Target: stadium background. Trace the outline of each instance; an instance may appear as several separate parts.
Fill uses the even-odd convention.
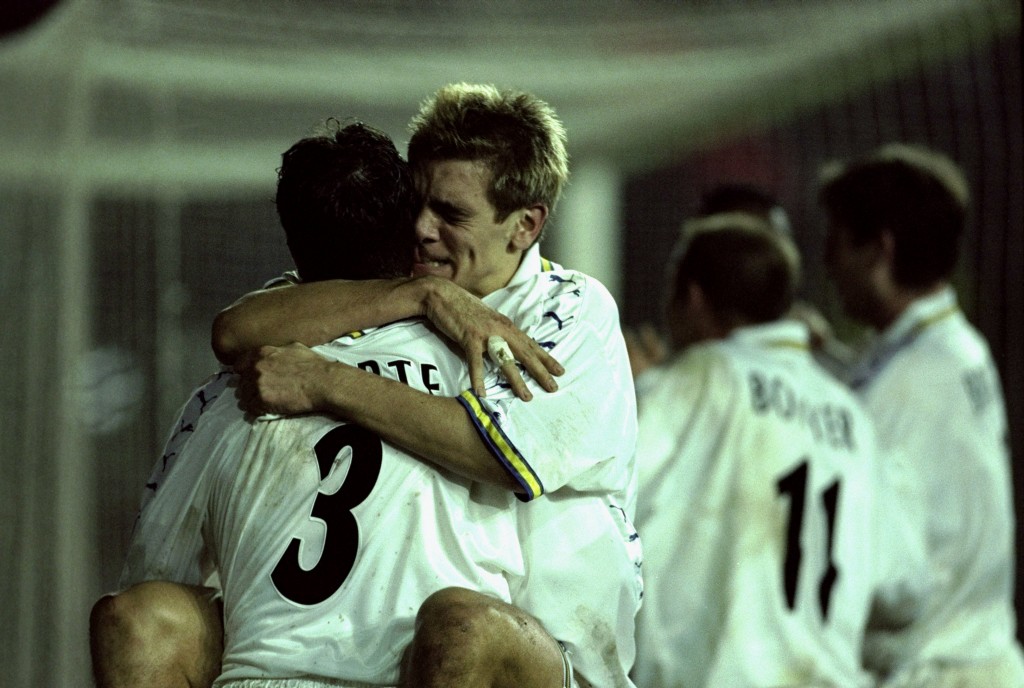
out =
[[[217,310],[289,265],[271,200],[280,153],[326,116],[358,117],[389,131],[404,151],[406,122],[421,99],[449,80],[483,81],[529,89],[551,102],[568,126],[574,178],[549,233],[545,255],[600,277],[617,296],[625,324],[657,320],[664,259],[682,220],[695,209],[700,193],[721,180],[754,182],[777,194],[788,211],[806,262],[805,296],[833,319],[844,338],[861,334],[839,315],[820,263],[823,230],[813,191],[821,164],[897,139],[945,150],[965,168],[974,192],[974,206],[957,283],[966,312],[988,338],[1003,376],[1015,457],[1024,455],[1024,297],[1020,3],[1012,0],[742,0],[658,1],[355,0],[350,2],[205,0],[68,0],[64,2],[8,2],[0,12],[0,391],[0,659],[6,686],[85,686],[88,667],[86,616],[94,598],[115,585],[140,491],[179,404],[216,365],[208,349],[209,323]],[[1024,494],[1024,470],[1014,469],[1018,506]]]

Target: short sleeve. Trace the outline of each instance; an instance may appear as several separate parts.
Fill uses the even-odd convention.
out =
[[[566,486],[579,491],[611,492],[627,489],[633,477],[631,469],[636,440],[636,406],[632,378],[614,300],[600,282],[579,273],[565,270],[540,274],[487,303],[502,312],[558,359],[567,372],[557,379],[559,389],[551,394],[528,380],[535,397],[528,402],[517,399],[508,387],[496,387],[481,398],[467,391],[459,397],[492,454],[524,488],[527,500]]]

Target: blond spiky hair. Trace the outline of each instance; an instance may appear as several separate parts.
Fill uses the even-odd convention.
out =
[[[565,129],[552,108],[534,95],[518,90],[500,90],[492,85],[456,83],[444,86],[422,104],[419,112],[410,122],[411,136],[408,153],[410,163],[420,168],[432,161],[452,159],[482,161],[490,168],[492,175],[488,191],[488,199],[497,211],[497,220],[502,220],[515,210],[540,203],[553,211],[569,176]]]

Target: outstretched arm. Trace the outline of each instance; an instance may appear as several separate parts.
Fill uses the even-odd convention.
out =
[[[336,280],[293,285],[250,293],[218,314],[213,324],[212,345],[219,361],[233,366],[244,354],[264,345],[279,346],[294,342],[312,346],[325,343],[346,333],[410,317],[425,316],[446,336],[461,347],[468,362],[472,388],[479,394],[483,393],[484,355],[489,337],[498,336],[506,340],[514,357],[545,391],[558,389],[553,376],[564,372],[560,364],[531,338],[520,331],[509,319],[450,281],[430,276],[387,280],[350,281]],[[506,366],[503,370],[515,394],[524,400],[532,397],[515,366]]]

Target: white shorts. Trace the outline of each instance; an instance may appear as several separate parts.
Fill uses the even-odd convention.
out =
[[[252,678],[248,679],[237,679],[214,683],[212,688],[384,688],[376,684],[370,684],[358,682],[343,681],[326,678]]]

